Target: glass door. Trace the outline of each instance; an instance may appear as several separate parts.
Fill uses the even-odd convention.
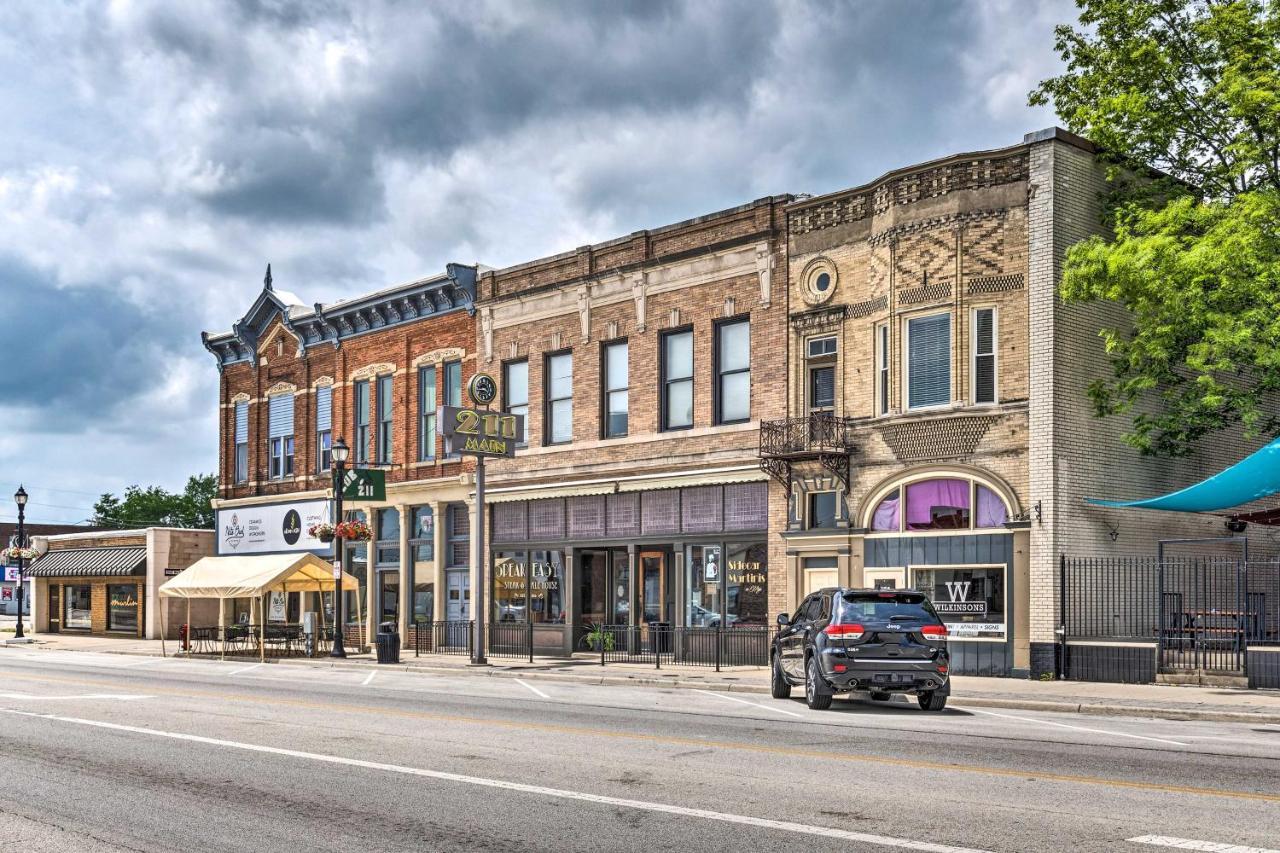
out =
[[[49,627],[50,632],[55,633],[59,632],[61,621],[60,590],[60,585],[52,583],[48,587],[49,603],[49,610],[48,608],[50,626]]]
[[[583,624],[605,624],[608,615],[606,607],[608,598],[608,575],[610,552],[601,550],[585,550],[580,552],[580,561],[578,590],[579,596],[579,610]]]

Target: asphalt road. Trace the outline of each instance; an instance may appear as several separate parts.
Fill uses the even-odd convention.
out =
[[[965,708],[961,696],[942,714],[925,714],[912,705],[838,700],[832,712],[810,712],[801,703],[751,695],[418,674],[393,669],[178,660],[4,648],[0,661],[0,851],[410,851],[811,850],[1150,851],[1170,848],[1243,851],[1280,849],[1280,726],[1161,721]]]

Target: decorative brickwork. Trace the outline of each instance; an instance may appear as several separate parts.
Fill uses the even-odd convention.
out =
[[[951,297],[951,283],[947,281],[937,283],[923,284],[917,287],[906,289],[900,292],[899,300],[900,304],[907,305],[925,304],[944,301]]]
[[[887,295],[882,295],[873,299],[849,305],[847,309],[847,316],[854,319],[865,317],[886,310],[888,303],[888,299]]]
[[[900,462],[914,462],[926,460],[954,459],[972,455],[978,444],[997,418],[990,417],[959,417],[893,424],[881,428],[880,435]]]
[[[966,291],[968,295],[990,294],[1021,290],[1025,287],[1025,277],[1021,272],[1012,274],[974,277],[967,279]]]

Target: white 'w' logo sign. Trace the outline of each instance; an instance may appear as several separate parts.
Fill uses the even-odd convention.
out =
[[[945,583],[951,602],[962,602],[967,601],[971,585],[971,581],[954,581]]]

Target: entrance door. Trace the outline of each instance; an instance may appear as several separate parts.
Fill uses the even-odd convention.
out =
[[[471,596],[469,571],[448,571],[446,575],[446,620],[451,621],[464,621],[470,619],[470,606]]]
[[[50,632],[57,633],[60,629],[61,617],[60,594],[60,586],[56,584],[51,583],[48,588],[49,602],[49,628]]]
[[[639,610],[641,623],[646,625],[656,622],[672,623],[672,595],[673,591],[670,587],[667,568],[668,562],[667,553],[663,551],[644,551],[639,554],[640,572],[641,576]]]

